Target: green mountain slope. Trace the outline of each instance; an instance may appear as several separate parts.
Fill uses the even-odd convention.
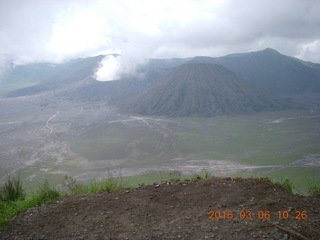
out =
[[[128,100],[120,106],[128,111],[139,114],[146,115],[161,115],[174,117],[195,116],[203,116],[207,117],[225,114],[245,114],[263,111],[278,110],[289,106],[284,101],[270,95],[261,90],[252,87],[232,72],[221,66],[214,64],[204,64],[195,63],[191,64],[186,64],[179,67],[170,73],[165,78],[145,92],[137,97]]]

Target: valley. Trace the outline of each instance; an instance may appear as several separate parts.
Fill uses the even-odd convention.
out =
[[[20,84],[24,77],[28,83],[39,82],[34,85],[7,92],[4,87],[0,101],[0,184],[4,183],[8,175],[20,174],[26,188],[38,186],[46,180],[58,185],[66,174],[82,182],[98,180],[112,176],[130,179],[134,176],[136,182],[145,177],[174,174],[188,176],[206,169],[216,176],[272,177],[276,181],[287,177],[300,188],[295,191],[304,192],[308,183],[320,183],[320,118],[319,73],[318,64],[312,64],[283,55],[271,48],[260,51],[242,54],[233,54],[218,58],[206,57],[199,57],[180,59],[149,59],[145,65],[139,67],[139,72],[135,75],[123,75],[120,80],[101,82],[94,79],[94,70],[104,56],[76,59],[59,65],[40,64],[21,66],[11,70],[1,86]]]
[[[320,1],[285,0],[281,1],[224,0],[196,1],[106,1],[97,0],[85,1],[68,0],[64,1],[20,1],[0,0],[0,239],[78,239],[212,239],[223,240],[260,239],[269,240],[320,239]]]
[[[186,117],[182,118],[153,117],[118,113],[117,109],[103,102],[85,103],[70,101],[62,98],[57,100],[48,94],[34,96],[0,99],[2,116],[1,123],[1,182],[5,181],[7,175],[20,172],[26,186],[31,187],[39,185],[46,180],[58,184],[65,175],[72,176],[80,181],[87,181],[106,178],[110,175],[122,177],[151,174],[177,172],[183,175],[191,175],[205,169],[210,170],[214,176],[271,176],[276,179],[289,178],[303,190],[308,181],[319,182],[320,160],[319,150],[320,134],[320,120],[319,99],[310,93],[302,97],[309,100],[311,109],[299,110],[287,110],[249,115],[220,116],[209,118]]]

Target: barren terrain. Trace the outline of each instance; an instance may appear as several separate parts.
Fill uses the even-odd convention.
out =
[[[146,186],[135,189],[126,189],[109,192],[66,197],[60,198],[56,203],[33,208],[21,213],[7,226],[0,233],[0,239],[126,239],[265,239],[320,239],[320,208],[320,197],[303,197],[290,194],[277,185],[273,184],[267,180],[232,178],[213,178],[204,180],[158,184]]]
[[[318,106],[320,101],[317,95],[305,95],[300,98],[312,104],[310,110],[273,112],[246,116],[224,116],[212,118],[164,118],[122,114],[105,102],[97,102],[93,103],[70,100],[66,98],[57,98],[57,92],[34,95],[34,96],[0,99],[1,120],[0,125],[0,184],[5,182],[8,175],[20,172],[26,188],[40,185],[46,180],[57,185],[65,175],[70,175],[80,181],[87,181],[109,177],[108,173],[122,177],[149,173],[155,171],[167,172],[178,171],[185,176],[199,172],[204,168],[210,170],[214,176],[228,176],[235,174],[270,176],[278,180],[287,177],[295,183],[304,184],[306,176],[310,182],[319,182],[319,123],[320,114]],[[300,171],[292,173],[296,168]]]

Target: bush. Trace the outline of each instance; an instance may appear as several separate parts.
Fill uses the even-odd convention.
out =
[[[0,228],[4,226],[10,219],[18,213],[18,212],[23,211],[29,208],[43,204],[50,203],[54,202],[59,195],[60,197],[60,193],[54,188],[50,187],[47,181],[35,192],[29,192],[29,194],[23,199],[20,198],[19,200],[14,202],[12,201],[5,201],[1,200],[0,203]],[[20,178],[19,181],[20,183]]]
[[[212,172],[212,171],[206,169],[202,169],[200,174],[194,174],[192,178],[191,178],[193,181],[201,179],[208,179],[213,177]]]
[[[283,178],[285,179],[281,179],[280,182],[277,182],[275,183],[281,186],[288,192],[293,194],[293,183],[287,178]]]
[[[191,177],[192,181],[196,181],[197,180],[202,179],[202,176],[198,174],[194,174],[192,178]]]
[[[308,194],[312,196],[319,196],[320,198],[320,186],[318,186],[315,182],[311,182],[311,184],[308,180]]]
[[[202,171],[201,171],[203,179],[208,179],[214,176],[212,176],[212,171],[206,169],[202,169]]]
[[[65,191],[68,193],[66,194],[77,195],[85,192],[85,186],[81,183],[78,182],[73,178],[66,175],[65,175],[63,184],[62,184],[65,189]]]
[[[168,183],[169,182],[174,182],[172,183],[177,182],[181,181],[181,178],[180,178],[176,177],[178,178],[173,178],[169,179]]]
[[[12,202],[8,202],[0,201],[0,228],[6,224],[19,210],[17,206],[13,203]]]
[[[124,187],[116,181],[116,179],[112,177],[108,177],[110,178],[105,179],[101,182],[96,182],[95,180],[89,183],[86,187],[85,193],[94,193],[106,191],[110,191],[120,189]]]
[[[50,203],[54,202],[61,194],[60,193],[58,190],[52,187],[50,187],[48,181],[44,181],[46,182],[41,186],[39,188],[35,193],[31,193],[31,200],[33,203],[33,205],[38,205]]]
[[[21,176],[11,178],[10,176],[9,176],[4,186],[0,188],[0,200],[8,202],[9,201],[15,201],[24,197],[24,193],[21,182],[20,177]]]
[[[121,188],[122,188],[121,184],[118,184],[116,180],[114,179],[116,178],[110,177],[109,178],[102,182],[102,191],[110,191],[115,190]]]

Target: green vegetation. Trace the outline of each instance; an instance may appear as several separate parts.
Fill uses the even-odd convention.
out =
[[[320,197],[320,185],[314,182],[310,182],[307,178],[308,186],[308,194],[312,196],[316,196]]]
[[[193,180],[206,179],[214,177],[212,175],[212,171],[206,169],[202,169],[200,174],[194,174],[191,178],[191,180],[195,181]]]
[[[74,178],[65,175],[61,188],[53,187],[49,185],[48,181],[46,181],[40,186],[36,190],[32,190],[24,194],[22,187],[21,181],[19,177],[9,177],[5,185],[0,189],[2,194],[0,201],[0,228],[6,224],[11,218],[19,212],[27,209],[33,207],[54,202],[57,198],[61,196],[72,195],[76,195],[88,193],[94,193],[106,191],[110,191],[120,189],[126,187],[121,183],[121,179],[117,179],[112,177],[106,179],[100,182],[95,181],[85,184],[77,182]],[[6,196],[6,190],[7,192],[9,188],[10,194]],[[11,196],[10,200],[8,196]]]
[[[293,193],[293,184],[289,179],[285,178],[284,179],[280,179],[282,180],[278,182],[278,181],[274,183],[277,184],[283,187],[287,192],[292,193]]]
[[[265,168],[257,169],[249,171],[242,171],[232,175],[234,177],[247,177],[262,178],[266,177],[280,183],[282,179],[288,179],[293,184],[294,188],[292,189],[294,194],[312,195],[310,191],[311,186],[317,186],[320,182],[319,167],[293,167],[289,168],[285,168],[273,169]]]
[[[23,198],[20,197],[14,200],[3,200],[5,199],[0,200],[0,227],[7,223],[11,218],[19,212],[35,206],[38,206],[42,204],[46,204],[54,202],[57,198],[63,194],[54,188],[49,186],[48,182],[46,182],[36,190],[38,191],[31,191],[25,194]],[[15,184],[19,187],[19,191],[23,192],[20,190],[21,183],[20,178],[12,178],[16,180]],[[7,182],[12,181],[9,177]],[[5,188],[6,184],[3,188]]]
[[[17,177],[8,177],[7,181],[1,189],[0,187],[0,201],[4,201],[7,202],[11,201],[15,201],[24,197],[24,193],[20,179],[20,175]]]
[[[58,197],[62,194],[55,188],[50,186],[48,182],[49,181],[45,181],[43,185],[39,187],[39,189],[35,192],[31,191],[33,192],[30,193],[33,205],[37,206],[38,205],[44,204],[51,203],[55,201],[57,197]]]
[[[300,192],[298,193],[302,194],[296,187],[292,181],[291,182],[288,178],[284,178],[279,181],[274,181],[274,183],[279,185],[283,187],[284,189],[290,193],[294,194],[296,192]],[[306,179],[308,186],[307,192],[309,196],[316,196],[320,197],[320,188],[319,184],[315,183],[316,182],[311,182],[307,179]]]

